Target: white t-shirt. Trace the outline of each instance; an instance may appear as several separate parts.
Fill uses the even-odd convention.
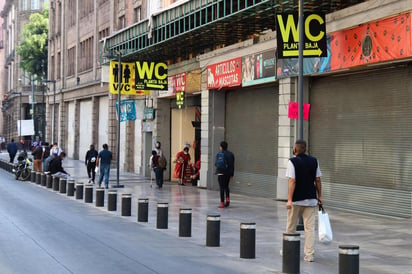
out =
[[[292,204],[296,205],[305,206],[316,206],[318,202],[317,199],[305,199],[305,200],[293,202]],[[295,168],[293,164],[289,159],[288,161],[286,173],[286,177],[289,178],[295,179]],[[316,173],[316,177],[321,177],[322,175],[319,165],[319,161],[318,163]]]

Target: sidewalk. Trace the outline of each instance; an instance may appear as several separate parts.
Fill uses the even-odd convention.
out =
[[[286,223],[286,214],[285,203],[271,199],[234,194],[231,195],[231,204],[229,208],[219,209],[218,205],[219,195],[217,191],[212,191],[190,186],[179,186],[175,183],[166,182],[163,189],[150,188],[150,180],[135,174],[120,172],[120,183],[125,187],[118,189],[119,194],[124,193],[132,193],[132,217],[121,217],[119,210],[114,213],[109,213],[106,208],[93,208],[112,214],[117,214],[121,218],[125,218],[131,222],[136,222],[137,214],[137,198],[149,198],[149,222],[142,227],[155,230],[157,202],[169,202],[169,225],[167,230],[159,230],[159,232],[178,238],[179,208],[192,208],[192,238],[182,238],[182,241],[190,241],[202,248],[210,248],[216,251],[217,256],[228,256],[228,266],[231,261],[245,260],[239,258],[240,242],[240,223],[247,222],[256,223],[256,259],[250,259],[251,270],[253,265],[266,268],[266,273],[280,273],[282,269],[282,258],[279,253],[282,245],[282,237]],[[309,263],[303,261],[303,249],[304,237],[301,238],[301,256],[300,267],[301,273],[324,274],[338,273],[338,246],[349,244],[358,245],[360,249],[360,273],[364,274],[389,273],[412,273],[412,220],[389,218],[378,216],[365,215],[343,211],[324,205],[330,216],[335,240],[329,245],[316,244],[315,262]],[[206,237],[206,218],[208,214],[221,214],[221,247],[205,247]],[[86,167],[82,161],[66,159],[62,162],[64,167],[77,181],[87,182]],[[116,169],[112,169],[110,185],[116,184]],[[0,159],[8,159],[7,153],[0,153]]]

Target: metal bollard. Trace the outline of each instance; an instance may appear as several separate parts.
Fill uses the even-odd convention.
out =
[[[93,186],[91,185],[85,185],[84,188],[84,199],[85,203],[92,203],[93,201]]]
[[[109,190],[108,193],[108,211],[116,211],[117,209],[117,191],[115,190]]]
[[[206,246],[215,247],[221,246],[220,245],[220,215],[208,215],[207,218],[207,222],[206,241]]]
[[[138,214],[137,221],[140,222],[148,222],[148,209],[149,199],[145,198],[143,199],[138,199]]]
[[[59,182],[60,178],[55,176],[52,176],[53,180],[52,179],[53,183],[52,183],[53,185],[53,191],[59,191]]]
[[[131,201],[132,195],[130,194],[122,194],[122,199],[121,197],[122,205],[121,212],[121,216],[131,216]]]
[[[67,189],[67,180],[68,179],[60,178],[59,183],[59,193],[65,194]]]
[[[34,183],[35,183],[36,179],[36,173],[33,169],[31,172],[31,178],[30,176],[31,180],[30,181]]]
[[[168,227],[168,203],[158,203],[157,206],[157,223],[156,228],[159,229],[167,229]]]
[[[241,223],[240,226],[240,258],[250,259],[254,259],[255,258],[256,236],[256,224],[254,223]]]
[[[104,207],[104,196],[105,192],[104,188],[96,188],[96,199],[95,206],[98,207]]]
[[[282,273],[291,273],[295,274],[300,273],[300,233],[283,233],[282,262]]]
[[[179,214],[179,237],[191,237],[191,233],[192,221],[191,222],[192,216],[192,209],[180,209]]]
[[[353,245],[340,245],[339,248],[339,274],[359,274],[359,246]]]
[[[42,173],[41,176],[41,186],[46,186],[46,177],[47,179],[46,174]]]
[[[75,192],[75,198],[78,199],[83,199],[83,183],[76,183]]]
[[[74,196],[75,181],[73,180],[69,180],[67,184],[67,196]]]
[[[48,188],[52,188],[52,176],[48,174],[47,176],[46,174],[46,187]]]
[[[36,184],[39,184],[40,186],[41,182],[41,175],[42,173],[40,172],[36,172]]]

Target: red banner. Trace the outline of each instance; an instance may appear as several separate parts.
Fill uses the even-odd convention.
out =
[[[331,50],[332,54],[331,65],[331,70],[337,70],[362,65],[387,61],[406,58],[411,56],[411,16],[409,12],[385,19],[369,22],[352,29],[344,30],[331,33]]]
[[[211,90],[212,89],[220,89],[226,87],[232,87],[241,85],[241,58],[236,58],[231,60],[211,65],[207,67],[207,89]]]
[[[298,115],[299,111],[298,104],[297,102],[289,102],[288,114],[288,118],[293,119],[298,119]],[[303,106],[303,120],[308,120],[310,108],[310,104],[304,103]]]

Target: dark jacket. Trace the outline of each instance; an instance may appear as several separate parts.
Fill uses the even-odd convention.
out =
[[[41,146],[37,146],[37,148],[36,146],[32,152],[32,155],[34,159],[38,160],[42,158],[43,150]]]
[[[234,164],[235,160],[234,155],[233,153],[227,150],[223,150],[224,156],[225,154],[225,159],[227,167],[225,170],[218,170],[217,173],[229,176],[234,176]]]
[[[88,150],[85,157],[85,164],[88,165],[95,165],[97,160],[98,154],[99,153],[95,150]],[[94,161],[92,160],[94,157]]]
[[[15,155],[17,153],[18,149],[17,144],[14,142],[12,142],[8,144],[7,149],[7,150],[9,154],[13,154]]]
[[[306,154],[300,154],[295,157],[289,159],[294,166],[295,170],[295,181],[296,179],[295,190],[291,201],[301,201],[307,199],[317,199],[316,188],[315,186],[316,172],[318,165],[317,159],[313,157]]]
[[[54,174],[58,172],[66,173],[67,175],[67,172],[63,169],[62,164],[62,159],[61,161],[60,157],[55,157],[49,164],[49,170],[51,174]]]

